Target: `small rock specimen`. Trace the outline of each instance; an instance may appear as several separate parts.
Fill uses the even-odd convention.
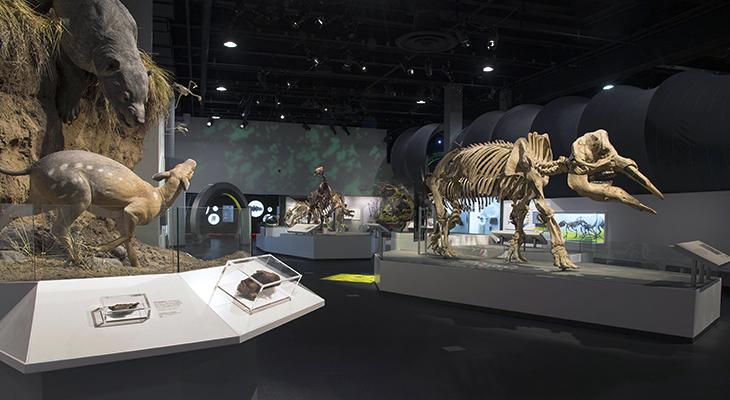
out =
[[[238,293],[247,300],[252,301],[255,299],[261,286],[255,281],[257,281],[265,285],[269,283],[280,281],[280,277],[275,273],[261,270],[257,270],[251,277],[241,281],[237,288]],[[272,287],[278,286],[278,284],[271,286]]]
[[[106,307],[110,310],[113,317],[122,317],[130,314],[135,311],[135,310],[140,303],[136,302],[137,303],[119,303]]]

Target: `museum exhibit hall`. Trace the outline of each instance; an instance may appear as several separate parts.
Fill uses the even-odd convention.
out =
[[[527,0],[0,0],[0,400],[158,400],[693,399],[730,399],[730,207],[730,1]]]

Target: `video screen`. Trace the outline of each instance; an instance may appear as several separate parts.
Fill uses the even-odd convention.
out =
[[[555,213],[555,219],[559,226],[564,240],[569,241],[587,242],[599,244],[605,243],[605,214],[601,213]]]

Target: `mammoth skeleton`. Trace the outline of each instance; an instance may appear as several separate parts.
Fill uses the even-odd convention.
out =
[[[509,217],[515,228],[515,234],[510,242],[507,257],[508,262],[527,262],[520,248],[525,236],[523,228],[530,201],[534,201],[541,221],[545,223],[551,236],[551,250],[555,266],[564,269],[577,267],[569,258],[559,226],[544,196],[544,189],[551,176],[566,173],[569,187],[582,196],[598,201],[617,201],[641,211],[652,213],[657,213],[629,194],[623,189],[613,185],[611,179],[618,173],[624,174],[658,197],[663,198],[662,194],[645,175],[641,173],[633,160],[620,156],[609,140],[608,134],[604,129],[583,134],[572,145],[572,154],[568,157],[561,156],[554,161],[548,135],[533,133],[512,143],[500,141],[472,145],[449,152],[437,165],[433,173],[424,179],[429,195],[435,207],[435,228],[428,245],[436,253],[445,257],[452,257],[456,255],[449,244],[448,238],[449,230],[461,222],[460,213],[492,199],[513,201],[513,208]]]

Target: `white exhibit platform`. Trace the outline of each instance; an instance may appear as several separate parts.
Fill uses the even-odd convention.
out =
[[[260,232],[256,237],[256,246],[263,251],[275,254],[280,254],[310,259],[370,259],[374,252],[370,233],[356,232],[336,232],[303,234],[287,233],[285,227],[262,227]]]
[[[113,370],[116,375],[111,380],[128,380],[128,387],[117,387],[113,393],[98,393],[105,398],[124,398],[134,393],[134,380],[146,381],[149,387],[176,385],[184,381],[191,370],[218,368],[197,361],[201,359],[216,360],[220,367],[235,361],[227,359],[237,352],[253,353],[249,350],[237,349],[239,344],[324,306],[324,300],[301,285],[297,287],[290,300],[252,314],[245,311],[216,287],[223,266],[175,274],[149,275],[0,284],[0,360],[16,372],[0,365],[0,387],[15,387],[15,399],[37,399],[74,398],[79,388],[89,384],[88,380],[93,371]],[[147,295],[151,308],[150,318],[142,323],[116,326],[95,327],[91,312],[98,307],[102,297],[138,293]],[[153,365],[158,369],[169,369],[166,376],[147,382],[147,377],[137,377],[136,369],[149,369]],[[35,394],[35,387],[52,381],[59,376],[63,376],[62,388]],[[197,388],[215,386],[216,377],[210,377],[210,382],[201,378],[194,381]],[[245,382],[239,381],[230,381],[228,392],[238,390]],[[181,366],[193,364],[186,372]]]
[[[588,263],[581,263],[579,270],[562,272],[549,261],[533,261],[528,264],[511,264],[483,253],[484,257],[473,256],[481,250],[471,248],[472,254],[459,259],[445,259],[440,257],[399,250],[385,252],[382,259],[377,255],[374,260],[377,286],[382,291],[533,315],[694,339],[720,317],[721,278],[712,278],[696,288],[691,285],[689,275],[663,271]]]

